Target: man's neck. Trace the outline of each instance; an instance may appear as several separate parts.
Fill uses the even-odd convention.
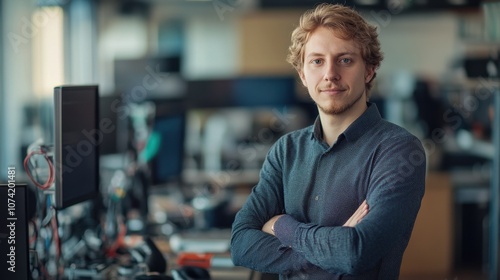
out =
[[[367,107],[366,99],[363,98],[354,104],[350,109],[345,112],[341,114],[326,114],[320,110],[318,115],[320,116],[323,134],[323,140],[331,147],[337,140],[340,134],[344,132],[354,121],[366,111]]]

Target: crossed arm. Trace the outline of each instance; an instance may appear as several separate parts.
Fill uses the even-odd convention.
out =
[[[298,246],[305,246],[304,250],[296,248],[289,243],[283,243],[273,231],[274,225],[279,219],[288,215],[284,214],[274,216],[268,220],[259,222],[258,215],[244,223],[236,223],[233,229],[232,248],[232,253],[235,264],[247,267],[258,271],[270,273],[287,274],[293,271],[306,271],[309,269],[316,269],[323,260],[323,254],[329,255],[332,253],[320,252],[313,248],[305,249],[309,245],[303,244]],[[363,201],[356,211],[351,216],[341,227],[326,227],[317,231],[313,229],[319,236],[310,240],[323,240],[323,242],[340,245],[329,248],[331,245],[321,247],[326,250],[331,249],[338,252],[334,254],[337,255],[341,252],[350,251],[351,242],[344,240],[337,242],[328,241],[329,239],[337,237],[339,233],[330,233],[331,230],[345,232],[340,235],[348,235],[345,237],[350,239],[355,230],[355,226],[363,219],[368,217],[369,210],[367,201]],[[343,262],[350,262],[352,258],[344,256],[341,262],[336,263],[343,267],[351,267]],[[244,209],[239,215],[245,216],[249,215],[248,209]],[[300,227],[303,229],[311,227],[319,228],[309,224]],[[258,204],[250,209],[261,209],[262,205]],[[309,251],[314,254],[319,253],[318,255],[310,256]],[[340,248],[341,247],[349,247],[350,249]],[[307,239],[312,238],[303,236]],[[251,204],[256,201],[252,200]],[[241,230],[245,228],[244,232]]]
[[[351,217],[345,222],[343,226],[346,227],[353,227],[358,223],[368,214],[369,208],[367,203],[365,199],[362,203]],[[266,222],[262,228],[262,232],[263,231],[274,236],[275,235],[274,226],[274,225],[279,218],[283,216],[283,214],[279,215],[277,215],[273,217],[268,221]]]
[[[391,168],[375,165],[376,177],[371,178],[372,189],[366,199],[342,226],[324,226],[300,221],[290,213],[280,215],[285,208],[282,189],[270,187],[282,185],[281,177],[273,175],[280,174],[281,166],[279,161],[267,161],[264,166],[261,181],[253,190],[245,205],[237,215],[233,228],[231,243],[233,260],[236,264],[263,272],[285,274],[295,271],[318,267],[328,272],[354,274],[373,268],[380,259],[396,248],[404,248],[404,242],[409,238],[424,190],[425,164],[413,166],[411,171],[402,175],[394,171],[402,172],[400,158],[394,156],[390,149],[399,151],[403,154],[410,154],[421,150],[421,145],[399,140],[385,144],[379,161],[385,161]],[[278,153],[273,158],[283,158],[282,154]],[[276,226],[276,234],[272,231]]]

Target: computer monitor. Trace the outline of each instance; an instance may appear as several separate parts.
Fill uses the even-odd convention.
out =
[[[228,107],[232,106],[232,98],[231,94],[233,90],[233,79],[199,79],[197,80],[189,80],[187,83],[187,93],[186,91],[187,104],[190,109],[197,108],[215,108]]]
[[[0,253],[0,263],[1,275],[7,276],[8,279],[32,279],[30,272],[28,231],[29,233],[28,222],[27,187],[25,184],[18,184],[11,183],[7,184],[0,184],[0,219],[5,226],[0,227]]]
[[[55,192],[55,208],[62,209],[95,197],[99,195],[99,145],[102,140],[102,134],[106,132],[98,126],[99,114],[99,107],[98,86],[94,85],[87,86],[60,86],[54,88],[54,140]]]
[[[238,107],[280,107],[293,104],[296,100],[295,91],[296,81],[293,76],[244,76],[236,78],[233,82],[232,97],[233,106]]]
[[[126,153],[128,148],[129,135],[128,126],[128,116],[127,111],[129,110],[128,106],[123,99],[121,95],[117,94],[112,94],[110,95],[100,96],[99,101],[99,124],[106,124],[107,129],[106,133],[102,133],[102,140],[99,144],[99,153],[101,156],[105,155],[122,154]]]
[[[217,79],[191,80],[187,82],[187,101],[189,108],[193,109],[202,108],[218,108],[241,107],[249,108],[262,107],[279,107],[296,104],[297,100],[296,93],[296,81],[295,77],[286,75],[284,76],[276,75],[278,76],[242,76],[229,79]]]
[[[114,60],[114,77],[115,91],[123,93],[127,101],[137,102],[148,97],[153,96],[176,95],[180,93],[178,88],[171,86],[174,84],[171,83],[180,72],[181,64],[181,60],[180,56],[157,56],[155,57],[147,57],[135,59],[118,59]],[[143,94],[145,90],[147,93]]]
[[[162,185],[170,183],[181,183],[182,177],[185,149],[186,113],[184,99],[181,98],[177,99],[151,100],[155,103],[156,109],[156,113],[153,126],[153,133],[159,142],[158,150],[151,163],[152,185]]]

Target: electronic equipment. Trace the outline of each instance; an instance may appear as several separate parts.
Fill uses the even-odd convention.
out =
[[[173,234],[168,241],[173,252],[178,253],[186,252],[197,253],[227,253],[230,249],[231,229],[213,229],[215,230],[201,231],[186,231]]]
[[[155,57],[147,57],[135,59],[120,59],[114,60],[114,78],[115,90],[123,95],[125,103],[134,102],[141,102],[154,96],[177,96],[183,93],[182,81],[178,79],[178,74],[180,73],[182,61],[180,56],[157,56]]]
[[[465,57],[463,61],[463,66],[466,74],[468,78],[481,78],[486,79],[499,77],[500,75],[499,63],[500,59],[496,59],[490,56],[484,56],[474,57]]]
[[[30,271],[29,252],[29,244],[28,240],[29,228],[28,223],[29,219],[28,215],[27,194],[28,190],[26,184],[17,184],[11,183],[9,184],[0,184],[0,203],[1,207],[0,214],[0,222],[6,226],[0,227],[0,253],[0,264],[1,274],[8,279],[32,279]]]
[[[99,98],[97,85],[85,85],[83,86],[60,86],[54,88],[54,136],[55,140],[54,147],[55,185],[55,207],[61,209],[93,198],[99,195],[99,146],[105,131],[99,128]]]
[[[295,104],[297,102],[296,91],[296,79],[292,76],[242,76],[231,79],[195,80],[188,81],[187,86],[187,100],[189,109],[204,108],[245,107],[249,108],[256,107],[278,107]]]
[[[292,76],[246,76],[237,78],[233,82],[233,92],[232,94],[233,106],[240,107],[278,107],[295,104],[296,98],[295,93],[296,79]]]
[[[99,146],[99,152],[100,156],[107,155],[125,154],[127,152],[129,136],[128,125],[128,113],[130,112],[130,108],[122,96],[118,94],[111,94],[113,95],[99,96],[99,123],[106,128],[105,133],[102,133],[102,140]]]
[[[211,278],[210,273],[205,268],[194,266],[186,266],[178,269],[174,269],[172,272],[173,278],[175,280],[210,280]]]
[[[156,107],[156,113],[153,126],[153,133],[158,137],[159,143],[158,151],[151,164],[152,172],[152,185],[159,185],[173,183],[181,184],[184,165],[185,139],[186,123],[186,116],[184,99],[166,99],[164,100],[153,100]]]
[[[134,280],[172,280],[175,279],[167,275],[155,274],[141,274],[134,277]]]

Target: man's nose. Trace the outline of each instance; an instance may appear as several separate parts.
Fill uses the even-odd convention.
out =
[[[326,65],[324,77],[325,81],[336,81],[340,79],[340,75],[336,65],[333,63],[329,63]]]

